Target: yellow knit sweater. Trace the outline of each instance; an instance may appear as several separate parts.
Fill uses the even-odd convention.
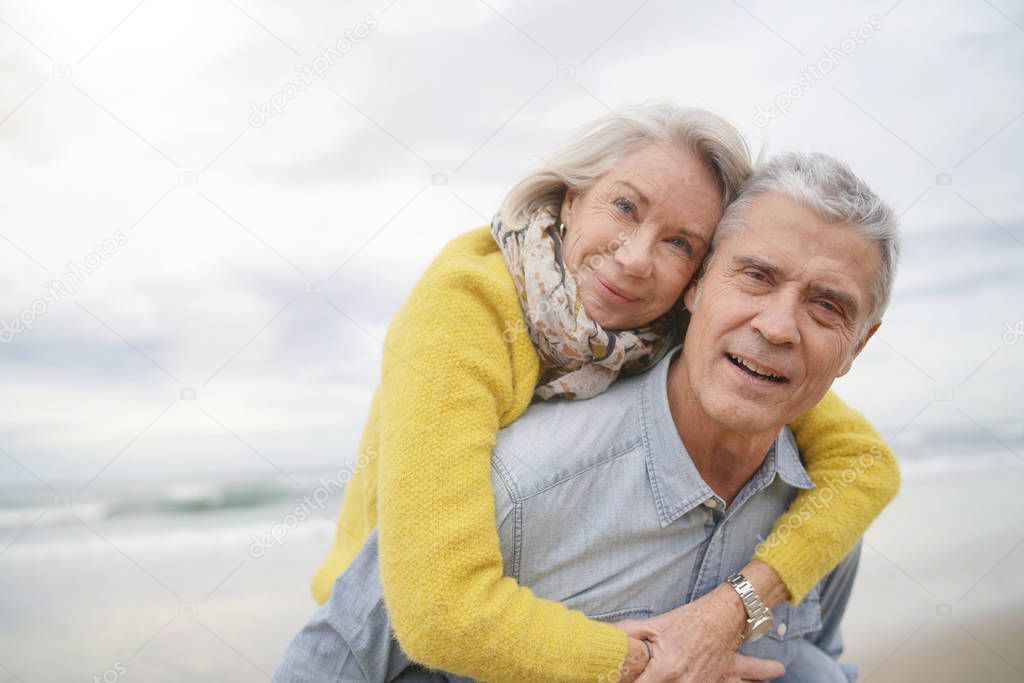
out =
[[[335,543],[311,583],[315,599],[325,603],[335,579],[349,564],[374,527],[379,524],[381,580],[392,627],[405,653],[425,666],[487,681],[615,681],[626,652],[626,636],[611,625],[591,620],[557,602],[541,599],[503,574],[490,479],[490,457],[498,430],[516,420],[529,405],[539,376],[539,358],[525,329],[520,302],[500,252],[487,227],[470,231],[449,243],[426,271],[391,324],[384,343],[382,373],[361,441],[357,469],[345,492]],[[897,491],[899,479],[896,459],[865,419],[831,394],[792,425],[810,476],[819,488],[801,493],[756,554],[777,571],[796,601],[838,563]]]

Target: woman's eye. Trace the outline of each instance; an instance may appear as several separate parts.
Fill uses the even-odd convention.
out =
[[[691,251],[689,243],[685,240],[681,238],[674,238],[668,241],[675,247],[683,250],[689,252]]]
[[[635,212],[635,207],[632,202],[624,199],[617,199],[614,203],[617,208],[624,213],[631,215]]]

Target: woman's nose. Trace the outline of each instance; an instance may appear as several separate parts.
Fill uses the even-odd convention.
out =
[[[624,241],[623,245],[615,253],[615,260],[627,274],[637,277],[648,277],[653,269],[652,240],[643,236],[642,232],[638,231]]]

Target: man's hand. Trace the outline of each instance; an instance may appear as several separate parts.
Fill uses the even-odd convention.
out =
[[[615,624],[631,637],[650,641],[654,656],[636,683],[653,683],[661,681],[680,681],[687,682],[761,680],[782,675],[784,668],[777,662],[746,657],[735,653],[745,627],[746,615],[741,602],[732,587],[722,585],[702,598],[661,615],[645,620],[629,620]]]
[[[779,661],[756,658],[736,653],[731,656],[730,664],[725,673],[718,681],[718,683],[741,683],[747,681],[762,681],[782,677],[785,673],[785,668]]]

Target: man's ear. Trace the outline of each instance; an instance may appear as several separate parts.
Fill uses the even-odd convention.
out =
[[[868,341],[881,325],[881,320],[872,326],[859,342],[847,361],[836,376],[840,377],[848,373],[852,366],[853,362],[863,349]]]
[[[699,279],[696,277],[686,289],[683,296],[683,302],[686,309],[692,313],[696,296],[696,292],[699,285]]]

